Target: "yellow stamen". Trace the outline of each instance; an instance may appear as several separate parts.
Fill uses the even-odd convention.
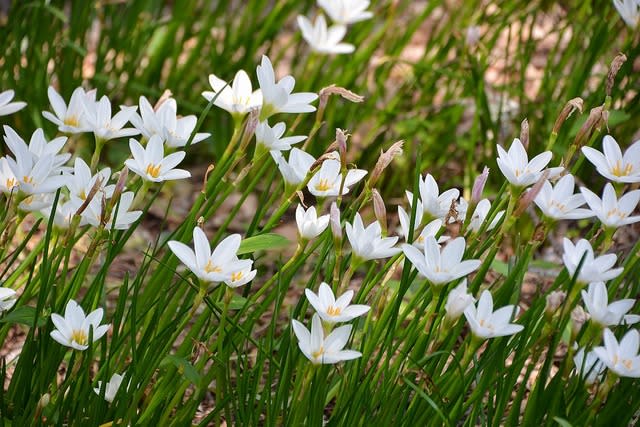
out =
[[[243,271],[239,271],[237,272],[233,272],[231,275],[231,281],[234,282],[241,280],[243,277]]]
[[[158,177],[160,173],[160,165],[155,165],[151,163],[147,165],[145,172],[150,176],[154,178]]]
[[[318,351],[312,352],[312,356],[314,359],[318,358],[323,355],[324,351],[324,350],[322,346],[317,350]]]
[[[76,343],[80,345],[87,345],[88,343],[88,337],[87,332],[81,329],[77,329],[79,330],[73,330],[71,336],[71,341]]]
[[[329,306],[326,311],[329,316],[337,316],[341,314],[341,308],[339,307]]]
[[[69,116],[64,119],[63,123],[68,126],[73,127],[78,127],[79,125],[79,121],[77,117],[75,116]]]
[[[612,169],[612,171],[611,171],[614,176],[621,177],[630,175],[633,168],[631,163],[622,165],[620,160],[618,160],[615,165]]]
[[[30,176],[23,176],[23,181],[28,184],[33,184],[34,181],[32,177]]]
[[[332,188],[328,180],[323,178],[324,179],[320,179],[318,183],[315,185],[315,189],[318,191],[327,191]]]
[[[18,183],[16,179],[14,178],[8,178],[5,185],[8,190],[10,190],[18,185]]]
[[[207,273],[218,273],[222,272],[222,269],[218,266],[214,265],[211,260],[208,260],[204,268],[204,271]]]

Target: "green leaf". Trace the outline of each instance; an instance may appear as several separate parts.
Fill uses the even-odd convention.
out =
[[[271,250],[289,246],[291,242],[283,236],[275,233],[267,233],[248,238],[242,241],[239,249],[237,253],[239,255],[255,252],[261,250]]]
[[[557,416],[553,418],[560,426],[565,427],[572,427],[572,424],[566,420]]]
[[[508,264],[502,261],[495,259],[494,259],[491,264],[491,268],[498,273],[504,276],[508,276],[509,272],[509,268]]]
[[[0,319],[0,323],[10,323],[23,324],[27,326],[32,326],[36,312],[36,308],[29,306],[20,306],[5,316]],[[47,316],[41,315],[38,320],[38,326],[42,326],[46,324],[47,320]]]
[[[165,366],[171,364],[175,366],[183,377],[188,380],[197,385],[201,383],[201,376],[192,364],[185,359],[174,355],[167,355],[163,360],[160,365]]]

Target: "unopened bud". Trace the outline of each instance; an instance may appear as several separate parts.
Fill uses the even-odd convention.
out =
[[[522,196],[518,202],[518,206],[513,214],[516,216],[520,216],[533,202],[540,193],[545,182],[549,177],[549,171],[547,168],[542,174],[539,180],[525,193]]]
[[[526,150],[528,149],[529,143],[529,126],[527,118],[526,118],[522,121],[521,125],[521,129],[520,138],[521,142],[525,149]]]
[[[558,117],[555,122],[551,133],[558,134],[561,127],[564,122],[577,110],[582,114],[584,102],[582,98],[577,97],[570,100],[566,103]]]
[[[336,202],[332,202],[330,209],[330,221],[331,231],[335,240],[340,241],[342,238],[342,231],[340,217],[340,212],[337,206]]]
[[[336,128],[336,140],[337,149],[340,155],[341,163],[344,169],[346,166],[347,136],[343,130]]]
[[[154,110],[156,111],[160,108],[162,104],[172,97],[172,93],[170,89],[166,89],[158,100],[154,106]]]
[[[101,187],[102,183],[102,178],[98,177],[83,202],[74,214],[79,216],[83,213],[90,203],[94,198]]]
[[[403,151],[402,148],[404,143],[403,139],[394,143],[386,152],[382,151],[380,156],[371,174],[369,181],[369,185],[373,186],[377,181],[383,172],[385,170],[395,157],[402,155]]]
[[[608,98],[611,94],[612,89],[615,82],[615,78],[623,64],[626,62],[627,58],[623,53],[619,53],[613,60],[609,69],[605,86],[605,93]]]
[[[571,322],[572,334],[574,337],[578,335],[584,324],[585,324],[589,317],[582,307],[583,306],[577,305],[571,313]]]
[[[378,222],[381,224],[382,234],[384,237],[387,233],[387,219],[386,208],[383,200],[377,189],[372,189],[372,197],[373,203],[374,213]]]
[[[42,409],[48,405],[50,401],[50,397],[51,397],[49,393],[46,393],[42,395],[38,402],[37,406],[40,411]]]
[[[592,135],[597,127],[602,123],[603,117],[604,106],[600,106],[594,108],[590,110],[589,116],[585,122],[576,135],[574,142],[576,149],[579,149],[583,146],[590,140]]]
[[[552,317],[563,303],[566,297],[566,292],[562,291],[554,291],[547,295],[546,300],[545,313],[548,317]]]
[[[489,168],[485,166],[482,173],[477,177],[474,183],[471,194],[471,205],[477,205],[482,198],[482,194],[485,186],[488,179],[489,173]]]

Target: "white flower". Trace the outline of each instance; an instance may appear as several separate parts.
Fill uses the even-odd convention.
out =
[[[427,224],[416,238],[415,234],[418,230],[422,217],[422,205],[418,204],[416,207],[416,215],[414,227],[414,238],[413,245],[420,248],[423,247],[425,239],[428,237],[435,237],[442,227],[443,221],[440,219],[436,219]],[[402,235],[408,243],[407,238],[409,233],[411,212],[407,212],[400,206],[398,206],[398,216]],[[438,240],[438,244],[444,242],[449,238],[445,236],[441,236]]]
[[[342,175],[340,171],[341,167],[340,161],[332,159],[327,159],[322,164],[320,168],[308,182],[307,187],[312,194],[317,197],[324,197],[339,196],[340,188],[342,181]],[[358,169],[349,169],[346,175],[342,193],[343,196],[349,192],[349,188],[361,180],[367,173],[367,171]]]
[[[635,303],[635,299],[624,299],[608,304],[608,296],[606,287],[604,282],[594,282],[589,284],[588,291],[582,290],[582,298],[592,321],[604,327],[618,325],[622,323],[629,325],[640,321],[640,316],[636,315],[626,315]]]
[[[194,130],[197,123],[197,119],[195,115],[191,115],[179,118],[177,116],[177,105],[175,99],[171,98],[166,99],[155,111],[149,101],[144,96],[140,96],[139,102],[140,114],[134,113],[130,118],[131,122],[147,140],[156,135],[160,136],[165,143],[170,147],[181,147],[185,146]],[[191,144],[195,144],[209,137],[210,133],[196,133]]]
[[[288,113],[299,113],[312,112],[317,109],[309,104],[318,98],[317,94],[305,92],[292,94],[295,84],[295,80],[292,76],[288,75],[276,82],[273,67],[268,57],[263,55],[261,65],[257,65],[257,75],[262,92],[263,98],[260,119],[265,120],[269,117],[279,112]]]
[[[423,216],[419,219],[422,221],[435,218],[444,218],[448,213],[451,207],[452,202],[459,197],[459,189],[449,189],[440,194],[439,188],[437,183],[431,174],[427,174],[424,178],[420,177],[419,186],[420,197],[417,202],[422,205]],[[413,193],[406,190],[406,195],[411,207],[413,200]]]
[[[575,366],[574,372],[584,378],[585,384],[590,385],[594,384],[601,376],[605,368],[605,366],[600,360],[596,354],[592,351],[587,352],[585,357],[585,348],[580,348],[573,357],[573,361]]]
[[[345,25],[334,25],[328,28],[326,21],[323,15],[318,16],[313,25],[308,18],[300,15],[297,18],[298,25],[306,42],[311,46],[312,50],[320,53],[331,54],[339,54],[350,53],[354,51],[355,47],[351,44],[341,42],[345,35],[347,30]]]
[[[494,312],[492,295],[488,290],[484,290],[481,295],[477,305],[470,305],[464,310],[464,314],[468,321],[473,334],[477,337],[485,339],[512,335],[521,331],[525,328],[521,325],[510,323],[512,316],[517,316],[519,311],[519,307],[512,305],[508,305],[499,309]]]
[[[348,290],[336,299],[333,292],[327,283],[323,282],[319,286],[319,291],[317,295],[309,289],[305,289],[305,294],[309,302],[323,321],[330,323],[336,323],[347,322],[355,318],[363,315],[369,311],[370,307],[366,305],[349,305],[354,295],[354,290]]]
[[[5,134],[4,139],[9,149],[16,157],[25,155],[24,153],[30,154],[34,162],[36,162],[43,157],[53,157],[52,167],[53,173],[57,173],[63,170],[62,165],[67,162],[72,155],[68,153],[62,154],[58,154],[68,139],[64,137],[55,138],[51,141],[47,141],[41,128],[34,131],[28,145],[10,126],[3,126]]]
[[[52,206],[54,199],[54,193],[47,193],[45,194],[37,194],[31,195],[23,199],[19,204],[18,209],[22,211],[29,212],[41,211],[41,210]]]
[[[401,249],[393,247],[398,242],[398,237],[382,237],[382,230],[379,222],[375,221],[365,228],[360,214],[356,212],[353,224],[347,222],[345,226],[347,236],[352,248],[353,254],[362,261],[387,258],[396,255]]]
[[[579,207],[585,204],[584,196],[580,193],[576,194],[573,193],[575,184],[574,178],[570,173],[559,179],[554,188],[548,180],[544,182],[538,194],[534,200],[535,203],[547,217],[557,220],[571,220],[587,218],[593,216],[593,212],[591,210]]]
[[[116,373],[111,376],[111,378],[106,384],[104,398],[107,402],[112,403],[122,383],[124,376]],[[96,394],[100,395],[102,387],[102,381],[98,381],[97,386],[93,389]]]
[[[623,377],[640,378],[640,356],[638,354],[640,339],[640,334],[637,329],[632,329],[625,334],[619,343],[609,328],[604,330],[604,346],[596,347],[593,351],[606,366],[610,370],[617,375]]]
[[[640,16],[640,2],[637,0],[613,0],[613,3],[616,9],[622,18],[629,27],[634,29],[637,27]]]
[[[48,91],[48,97],[54,113],[46,111],[42,113],[45,118],[58,126],[58,131],[66,133],[79,133],[91,131],[91,126],[88,121],[87,111],[87,105],[91,105],[95,103],[95,90],[85,92],[82,87],[76,88],[73,93],[67,106],[62,98],[53,87],[49,86]]]
[[[366,0],[318,0],[318,5],[325,10],[325,11],[333,21],[339,24],[346,25],[369,19],[373,16],[372,12],[365,10],[370,6],[370,1]]]
[[[117,205],[119,207],[113,211],[105,223],[105,229],[108,230],[114,229],[119,230],[129,229],[131,225],[140,218],[143,212],[139,210],[129,211],[134,200],[134,192],[123,192]],[[95,227],[99,226],[101,222],[103,213],[102,210],[103,200],[107,197],[102,195],[93,198],[81,215],[82,219],[79,225],[84,225],[89,224]],[[75,196],[71,196],[71,200],[80,206],[83,202]]]
[[[10,102],[13,98],[15,94],[14,90],[9,90],[0,92],[0,116],[8,115],[16,112],[24,108],[27,104],[24,102]]]
[[[9,157],[0,158],[0,189],[4,192],[10,192],[17,189],[27,195],[51,193],[66,184],[67,177],[56,173],[53,156],[44,156],[36,161],[34,161],[34,157],[26,150],[26,147],[21,147],[21,151],[16,156],[15,160]]]
[[[299,203],[296,209],[296,223],[298,228],[298,232],[301,238],[309,240],[313,239],[320,235],[328,226],[329,222],[329,214],[318,217],[316,211],[315,207],[311,206],[306,211]]]
[[[467,281],[465,278],[461,283],[449,292],[445,305],[446,317],[451,320],[456,320],[463,314],[467,307],[468,307],[475,303],[475,299],[472,295],[468,293]]]
[[[87,122],[97,139],[104,141],[122,137],[128,137],[137,135],[141,132],[135,128],[123,128],[136,112],[137,107],[133,106],[122,106],[120,110],[112,117],[112,113],[111,102],[107,96],[103,96],[98,102],[86,102]]]
[[[252,85],[248,75],[245,71],[241,70],[237,72],[231,85],[227,86],[227,83],[213,74],[209,75],[209,82],[213,90],[202,92],[203,97],[209,102],[219,93],[213,104],[223,109],[236,116],[242,117],[252,110],[262,107],[263,99],[261,90],[252,91]]]
[[[531,185],[538,181],[542,175],[544,169],[550,161],[552,157],[552,153],[548,151],[539,154],[529,161],[527,153],[520,140],[516,138],[507,152],[499,145],[497,145],[499,156],[497,159],[498,166],[505,177],[511,184],[517,187],[526,187]],[[549,178],[554,178],[564,169],[559,167],[557,168],[550,168]]]
[[[66,229],[70,226],[73,219],[73,217],[80,207],[81,199],[75,197],[71,200],[63,201],[64,200],[59,200],[56,207],[53,220],[55,226]],[[51,202],[49,205],[41,209],[41,213],[47,218],[50,218],[52,209]]]
[[[291,150],[289,156],[289,161],[287,161],[281,153],[277,151],[271,151],[271,154],[279,169],[286,183],[293,186],[296,186],[303,182],[311,167],[315,161],[314,157],[304,151],[294,147]]]
[[[68,178],[66,185],[69,190],[70,194],[84,201],[87,197],[98,179],[100,179],[101,183],[95,197],[102,197],[98,194],[102,192],[105,198],[110,198],[114,191],[116,185],[107,185],[111,176],[111,172],[110,168],[104,168],[93,176],[89,167],[83,159],[77,157],[74,162],[73,175]]]
[[[462,261],[466,245],[464,237],[456,238],[448,242],[442,251],[434,237],[429,236],[425,239],[424,246],[424,253],[412,245],[404,244],[402,247],[404,254],[418,271],[419,275],[427,279],[434,285],[441,285],[463,277],[474,271],[481,265],[481,261],[476,259]]]
[[[635,183],[640,182],[640,140],[636,141],[629,147],[623,155],[617,142],[611,135],[606,135],[603,139],[603,153],[600,152],[590,147],[583,147],[582,152],[595,167],[600,174],[611,181],[623,183]]]
[[[266,150],[273,151],[283,151],[290,150],[292,145],[303,141],[308,137],[304,136],[297,136],[283,137],[286,127],[285,122],[280,122],[271,127],[270,128],[269,124],[265,121],[258,124],[255,131],[256,141],[259,146],[263,146]]]
[[[355,359],[361,357],[362,353],[351,350],[343,350],[351,334],[352,326],[347,325],[336,328],[329,336],[325,338],[322,323],[318,314],[313,314],[311,332],[300,322],[296,320],[292,321],[293,330],[298,340],[299,347],[303,354],[314,364],[334,364],[343,361]]]
[[[103,309],[99,308],[93,311],[86,316],[81,306],[77,304],[74,300],[69,300],[65,309],[64,317],[54,313],[51,315],[51,319],[56,328],[50,334],[53,339],[59,343],[77,350],[87,350],[89,343],[90,330],[93,329],[93,342],[98,340],[109,330],[110,324],[100,325],[103,317]]]
[[[16,291],[10,288],[4,287],[0,287],[0,313],[5,312],[11,309],[17,300],[17,296]]]
[[[562,259],[567,270],[572,277],[574,276],[583,257],[584,257],[577,279],[578,282],[585,283],[611,280],[622,273],[623,268],[612,269],[617,260],[616,254],[606,254],[595,258],[593,249],[588,241],[584,239],[580,239],[575,246],[568,238],[564,238],[563,243],[564,253]]]
[[[601,200],[595,193],[584,187],[580,189],[588,205],[601,222],[606,226],[615,228],[640,221],[640,215],[630,216],[640,201],[640,190],[634,190],[627,193],[618,199],[615,191],[611,183],[606,183]]]
[[[147,143],[146,148],[134,139],[130,139],[129,145],[134,159],[125,160],[125,165],[132,171],[147,181],[158,182],[188,178],[192,175],[188,171],[174,168],[184,159],[186,152],[180,151],[164,156],[164,146],[161,139],[158,135],[154,135]]]
[[[491,208],[491,202],[487,199],[483,199],[478,202],[472,215],[468,226],[471,231],[478,232],[486,220]],[[468,203],[462,196],[459,200],[456,208],[458,213],[458,221],[464,222],[465,221],[468,208]],[[504,215],[505,211],[498,211],[491,222],[486,229],[487,231],[495,228]]]
[[[195,227],[193,231],[194,250],[179,241],[169,241],[168,244],[173,253],[202,281],[215,283],[224,282],[233,287],[240,286],[240,283],[250,277],[245,284],[255,276],[255,271],[250,271],[252,260],[239,260],[237,254],[241,241],[241,236],[237,234],[232,234],[221,241],[212,252],[207,237],[201,228]]]

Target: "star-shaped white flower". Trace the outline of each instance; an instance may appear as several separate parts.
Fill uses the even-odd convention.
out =
[[[171,98],[167,99],[155,110],[147,99],[141,95],[139,102],[140,114],[135,113],[131,116],[130,121],[141,133],[146,139],[150,139],[152,136],[157,135],[170,147],[181,147],[185,146],[196,126],[197,120],[196,115],[191,115],[178,118],[177,113],[177,105],[175,99]],[[212,134],[206,133],[196,133],[191,144],[195,144],[209,137]]]
[[[235,116],[242,117],[252,110],[260,108],[263,102],[262,92],[260,89],[253,91],[251,82],[249,77],[245,71],[239,70],[236,74],[231,85],[227,85],[227,83],[213,74],[209,75],[209,82],[213,90],[202,92],[202,96],[209,102],[218,94],[219,94],[213,104],[223,109]]]
[[[298,229],[299,236],[303,239],[310,240],[315,238],[321,234],[328,226],[329,222],[329,214],[318,217],[314,206],[309,207],[306,211],[299,203],[296,209],[296,222]]]
[[[430,222],[422,229],[416,238],[415,235],[418,230],[422,217],[422,205],[417,203],[416,210],[416,217],[414,226],[414,240],[412,244],[420,249],[424,246],[424,242],[427,237],[435,237],[442,227],[443,223],[442,219],[436,219]],[[400,224],[400,233],[406,240],[408,236],[410,228],[410,222],[411,212],[406,212],[403,207],[398,206],[398,217]],[[438,239],[438,243],[442,243],[448,240],[448,236],[442,236]]]
[[[343,361],[355,359],[362,356],[360,352],[349,350],[344,350],[344,347],[348,341],[351,333],[352,325],[347,325],[336,328],[331,334],[325,338],[322,323],[318,314],[313,314],[311,332],[300,322],[296,320],[292,321],[293,330],[298,340],[298,345],[303,354],[314,364],[334,364]]]
[[[640,190],[634,190],[628,192],[618,199],[614,188],[611,183],[606,183],[601,199],[589,189],[582,187],[580,189],[587,203],[598,219],[607,227],[615,228],[640,221],[640,215],[631,216],[637,205],[640,200]]]
[[[542,187],[534,200],[535,204],[541,209],[544,215],[555,220],[571,220],[587,218],[593,216],[593,212],[591,210],[579,207],[585,204],[584,196],[580,193],[576,194],[573,193],[575,185],[574,177],[570,174],[568,174],[559,179],[554,188],[548,180],[544,182]]]
[[[607,367],[610,370],[617,375],[623,377],[640,378],[640,356],[638,352],[640,345],[640,334],[637,329],[632,329],[625,334],[619,343],[611,330],[607,328],[603,332],[604,340],[604,346],[597,347],[593,350],[598,357]]]
[[[582,152],[595,167],[600,174],[611,181],[623,183],[635,183],[640,182],[640,140],[633,143],[626,151],[623,155],[619,145],[615,139],[610,135],[606,135],[603,139],[603,153],[591,147],[583,147]]]
[[[527,153],[520,140],[516,138],[507,152],[500,145],[496,145],[499,155],[497,162],[499,168],[507,180],[513,185],[517,187],[527,187],[538,181],[542,175],[544,169],[550,161],[552,157],[552,153],[548,151],[539,154],[529,161]],[[557,176],[562,172],[563,167],[549,168],[549,178],[553,178]]]
[[[73,300],[69,300],[66,306],[64,316],[54,313],[51,315],[51,319],[56,328],[50,334],[54,340],[63,345],[81,351],[88,349],[89,343],[90,332],[93,328],[92,336],[93,342],[98,340],[109,330],[110,324],[100,325],[103,317],[103,308],[98,308],[85,316],[84,309]]]
[[[211,251],[210,244],[203,230],[199,227],[195,227],[193,231],[194,250],[179,241],[169,241],[168,244],[172,252],[201,280],[211,283],[225,282],[229,286],[236,287],[248,282],[255,276],[255,270],[251,271],[252,261],[238,259],[237,254],[241,241],[241,235],[233,234],[224,239]]]
[[[17,295],[16,291],[10,288],[4,287],[0,287],[0,314],[9,310],[13,307],[17,300]]]
[[[628,325],[640,321],[640,316],[627,314],[631,309],[635,303],[635,299],[623,299],[609,304],[607,290],[604,282],[594,282],[589,284],[588,291],[582,290],[582,298],[592,321],[604,327],[615,326],[623,323]]]
[[[291,150],[289,154],[289,160],[287,161],[283,155],[277,151],[271,151],[271,154],[279,169],[286,183],[292,186],[296,186],[303,182],[311,167],[315,161],[314,157],[304,151],[294,147]]]
[[[311,193],[317,197],[336,197],[339,195],[342,178],[340,161],[332,159],[327,159],[322,164],[320,168],[309,181],[307,187]],[[358,169],[350,169],[347,173],[342,191],[342,195],[348,194],[350,188],[366,176],[367,171]]]
[[[286,126],[284,122],[280,122],[271,127],[269,126],[268,122],[265,121],[258,124],[255,131],[256,141],[257,145],[261,146],[270,151],[285,151],[290,150],[292,145],[303,141],[308,137],[300,135],[296,136],[283,137],[286,129]]]
[[[122,383],[124,376],[116,373],[115,372],[105,386],[105,391],[104,398],[107,402],[112,403]],[[99,395],[101,394],[102,385],[102,381],[98,381],[97,386],[93,389],[96,394]]]
[[[339,54],[352,53],[356,48],[351,44],[341,42],[346,34],[346,25],[334,25],[329,28],[323,15],[319,15],[313,24],[307,17],[299,15],[297,18],[298,25],[306,42],[308,43],[313,51],[326,54]]]
[[[132,171],[147,181],[158,182],[188,178],[192,175],[188,171],[174,168],[184,159],[186,152],[180,151],[164,156],[164,146],[162,140],[158,135],[154,135],[147,143],[146,148],[134,139],[130,139],[130,148],[134,159],[125,160],[125,165]]]
[[[467,308],[475,303],[475,299],[472,295],[468,293],[467,281],[465,278],[462,282],[449,292],[445,305],[446,317],[451,320],[457,320],[464,312]]]
[[[595,258],[593,249],[590,243],[585,239],[581,239],[574,245],[568,238],[564,238],[563,243],[564,253],[562,257],[565,266],[571,277],[574,276],[583,257],[584,257],[577,279],[579,283],[587,283],[599,281],[607,281],[616,277],[622,273],[623,268],[612,268],[615,264],[618,257],[614,254],[606,254]]]
[[[418,271],[419,275],[429,280],[433,285],[442,285],[466,276],[477,269],[481,265],[481,261],[475,259],[462,261],[466,245],[465,239],[462,236],[449,241],[442,250],[434,237],[429,236],[425,239],[424,246],[424,253],[412,245],[404,244],[402,247],[404,254]]]
[[[616,9],[624,21],[630,28],[635,29],[637,26],[640,19],[640,2],[637,0],[613,0],[613,3]]]
[[[606,367],[600,360],[596,354],[592,351],[585,353],[585,348],[581,348],[574,354],[573,361],[575,366],[574,373],[585,379],[584,380],[586,385],[591,385],[600,379]]]
[[[468,322],[473,334],[477,337],[485,339],[512,335],[523,330],[525,326],[511,323],[511,318],[518,315],[519,307],[512,305],[508,305],[493,312],[493,301],[491,293],[486,289],[481,295],[477,305],[470,305],[464,310],[464,314]]]
[[[348,290],[336,299],[334,294],[330,287],[326,282],[321,282],[317,296],[311,289],[305,289],[305,294],[309,302],[323,321],[330,323],[336,323],[347,322],[355,318],[366,314],[371,308],[366,305],[352,305],[350,303],[354,295],[354,290]]]
[[[332,20],[338,24],[346,25],[351,24],[369,19],[373,16],[372,12],[366,10],[370,4],[370,0],[318,0],[318,4],[329,16]]]
[[[398,237],[382,237],[382,230],[379,222],[375,221],[365,228],[360,214],[356,212],[353,224],[347,222],[345,226],[347,236],[352,248],[353,254],[362,261],[387,258],[395,255],[402,250],[393,246],[398,242]]]
[[[472,215],[468,226],[471,231],[478,232],[486,220],[491,209],[491,202],[487,199],[483,199],[478,202]],[[466,218],[468,207],[468,202],[461,196],[456,207],[458,215],[457,219],[461,222],[464,222]],[[498,211],[491,222],[487,227],[486,230],[491,230],[495,228],[504,215],[505,211]]]
[[[85,104],[87,116],[87,123],[91,131],[95,134],[96,138],[105,141],[118,138],[138,135],[141,132],[135,128],[124,128],[127,123],[136,112],[137,106],[122,106],[119,111],[112,118],[112,113],[111,102],[107,96],[103,96],[98,102],[91,102],[87,101]]]
[[[66,133],[79,133],[91,131],[92,128],[88,121],[87,110],[87,104],[90,108],[95,102],[95,90],[85,92],[83,88],[79,87],[74,90],[67,106],[64,100],[53,87],[49,86],[48,91],[48,97],[54,113],[47,111],[42,113],[45,118],[58,126],[58,131]]]
[[[8,90],[6,91],[0,92],[0,116],[8,115],[16,112],[24,108],[27,104],[24,102],[11,102],[15,94],[14,90]]]
[[[459,197],[459,189],[448,189],[441,194],[437,183],[431,174],[427,174],[424,178],[420,177],[419,186],[420,197],[418,201],[422,208],[423,216],[421,219],[422,222],[436,218],[444,218],[448,213],[451,207],[452,202]],[[412,205],[413,199],[413,193],[406,190],[406,195],[410,205]]]
[[[138,220],[143,212],[140,210],[131,210],[135,195],[132,191],[122,193],[119,200],[116,204],[117,208],[112,211],[109,218],[106,218],[105,225],[105,230],[125,230],[130,228],[132,224]],[[102,207],[106,197],[98,192],[99,196],[93,198],[81,215],[81,226],[89,224],[95,227],[99,227],[102,221],[103,210]],[[82,200],[72,195],[70,200],[78,206],[82,205]]]
[[[316,108],[309,104],[317,99],[317,94],[304,92],[298,93],[292,93],[295,85],[295,80],[292,76],[288,75],[276,82],[274,70],[271,62],[268,57],[263,55],[261,65],[257,65],[257,75],[262,93],[263,101],[260,117],[261,121],[265,120],[269,117],[280,112],[285,113],[298,113],[313,112]]]

